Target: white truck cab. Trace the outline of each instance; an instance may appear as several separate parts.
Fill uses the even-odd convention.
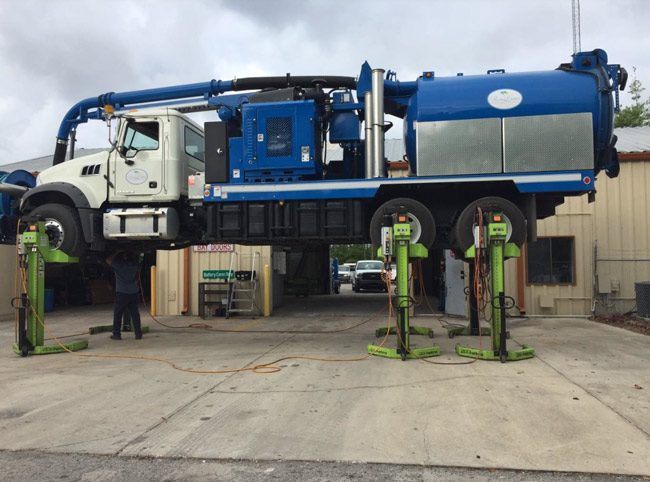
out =
[[[120,115],[114,147],[105,151],[73,159],[44,170],[37,178],[37,186],[23,197],[21,210],[30,217],[44,219],[53,244],[72,255],[80,255],[88,245],[101,251],[107,241],[160,240],[163,245],[183,241],[184,211],[187,205],[187,180],[189,175],[204,171],[204,137],[202,128],[186,116],[171,108],[157,108],[130,112]]]

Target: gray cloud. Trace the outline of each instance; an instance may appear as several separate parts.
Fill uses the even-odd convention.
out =
[[[412,79],[423,70],[435,70],[438,75],[452,75],[457,72],[480,73],[490,68],[504,68],[509,71],[550,69],[570,59],[572,48],[570,4],[569,0],[516,0],[402,1],[360,0],[354,1],[200,1],[68,1],[4,0],[0,4],[0,164],[51,153],[60,118],[77,100],[109,91],[129,90],[239,76],[291,73],[356,75],[361,63],[367,59],[374,65],[397,70],[401,79]],[[650,12],[645,1],[582,0],[582,46],[586,50],[598,47],[608,50],[611,62],[637,67],[640,80],[650,89],[650,33]],[[106,128],[97,123],[79,128],[80,146],[93,147],[104,144]]]

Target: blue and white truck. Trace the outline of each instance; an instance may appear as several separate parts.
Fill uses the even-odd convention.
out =
[[[570,61],[552,70],[518,73],[492,70],[483,75],[436,76],[434,71],[425,71],[414,81],[399,81],[394,72],[373,68],[364,62],[358,77],[322,76],[285,76],[235,79],[102,95],[83,100],[70,109],[59,127],[52,166],[38,175],[36,188],[3,191],[19,200],[15,216],[45,220],[51,244],[73,255],[136,244],[141,249],[162,249],[212,242],[266,245],[318,244],[378,242],[382,218],[403,206],[408,211],[414,239],[429,247],[465,250],[473,240],[473,221],[477,206],[503,212],[508,224],[510,241],[520,245],[535,235],[535,220],[551,216],[566,196],[594,195],[602,172],[616,177],[619,167],[612,129],[619,91],[625,87],[627,72],[617,64],[609,64],[604,50],[575,53]],[[105,152],[73,158],[76,128],[91,119],[104,120],[116,128],[113,142]],[[386,158],[383,139],[391,124],[388,115],[402,120],[406,156],[401,159]],[[216,110],[215,119],[200,126],[185,114],[200,110]],[[327,143],[342,146],[341,159],[327,159]]]

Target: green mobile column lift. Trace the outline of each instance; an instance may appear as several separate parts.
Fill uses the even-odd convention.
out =
[[[22,356],[30,354],[39,355],[81,350],[88,347],[88,340],[79,340],[64,344],[46,345],[44,336],[45,310],[44,303],[45,263],[62,263],[69,264],[79,262],[78,258],[69,256],[61,251],[51,248],[43,221],[30,225],[21,237],[20,264],[21,269],[27,268],[27,293],[22,293],[18,301],[18,341],[13,346],[13,351]]]
[[[505,259],[521,256],[519,247],[512,243],[507,243],[507,226],[502,213],[492,212],[487,215],[488,222],[484,246],[471,246],[465,253],[466,258],[475,258],[477,249],[483,249],[489,256],[491,283],[491,349],[487,350],[456,344],[456,353],[461,356],[486,360],[515,361],[534,357],[534,348],[523,346],[517,350],[508,350],[506,345],[507,339],[506,312],[506,297],[504,293],[504,263]]]
[[[377,338],[386,336],[388,334],[397,335],[397,348],[390,348],[372,344],[368,344],[368,354],[402,360],[440,356],[440,349],[437,345],[426,347],[412,347],[410,343],[410,335],[422,335],[433,338],[433,330],[425,327],[411,326],[409,322],[409,310],[411,303],[411,299],[409,295],[409,261],[413,259],[424,258],[428,257],[428,251],[423,245],[416,243],[411,243],[411,228],[407,221],[407,212],[401,212],[396,215],[396,223],[392,216],[385,216],[382,231],[382,245],[377,252],[384,257],[385,262],[393,253],[393,248],[396,254],[397,280],[397,328],[393,327],[377,329],[375,334]]]

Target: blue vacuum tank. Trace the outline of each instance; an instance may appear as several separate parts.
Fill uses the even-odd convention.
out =
[[[556,70],[521,73],[506,73],[502,71],[489,71],[487,75],[437,77],[431,72],[426,72],[417,80],[407,105],[404,123],[406,150],[412,172],[418,175],[459,175],[507,172],[535,172],[565,170],[606,170],[610,176],[618,175],[618,162],[614,145],[616,141],[612,134],[615,105],[614,93],[618,101],[619,82],[623,89],[627,74],[619,65],[607,65],[607,55],[602,49],[590,52],[575,54],[571,63],[563,64]],[[396,90],[392,81],[386,80],[386,93]]]

